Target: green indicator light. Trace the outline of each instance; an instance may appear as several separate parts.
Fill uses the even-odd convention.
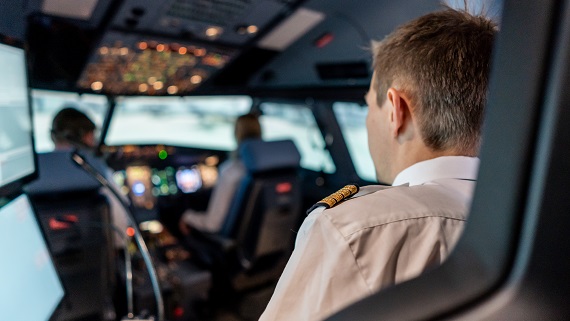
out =
[[[163,160],[167,158],[168,154],[165,150],[161,150],[158,155],[161,160]]]

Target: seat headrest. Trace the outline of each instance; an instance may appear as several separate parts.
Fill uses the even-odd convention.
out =
[[[82,192],[90,190],[98,190],[100,185],[97,181],[77,166],[71,159],[71,151],[54,151],[52,152],[38,154],[38,166],[39,176],[37,180],[29,184],[25,188],[26,192],[32,194],[50,194],[70,192]],[[89,162],[97,169],[102,171],[102,161],[91,157],[86,157]]]
[[[299,152],[295,144],[292,140],[269,141],[255,140],[247,140],[241,143],[239,150],[240,158],[249,172],[257,172],[266,171],[289,168],[294,168],[298,167],[301,159]]]

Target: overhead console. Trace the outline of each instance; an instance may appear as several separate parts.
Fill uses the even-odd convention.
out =
[[[106,33],[97,49],[92,54],[77,83],[78,87],[84,90],[90,90],[112,94],[121,94],[178,95],[193,91],[236,56],[238,50],[231,47],[191,41],[177,41],[161,37],[129,34],[118,31],[111,31]]]
[[[272,22],[289,13],[290,9],[297,1],[253,0],[222,0],[216,1],[190,0],[153,1],[128,0],[121,5],[88,61],[77,82],[79,89],[112,94],[182,95],[192,92],[241,53],[259,33],[270,27]]]
[[[195,39],[210,42],[226,43],[235,46],[244,46],[258,31],[262,31],[269,26],[273,19],[284,13],[299,0],[221,0],[214,1],[204,0],[169,0],[165,1],[143,0],[126,0],[113,19],[112,28],[128,30],[132,32],[157,34],[188,39]]]

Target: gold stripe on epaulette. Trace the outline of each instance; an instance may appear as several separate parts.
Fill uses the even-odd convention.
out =
[[[320,204],[319,203],[324,205],[328,208],[332,208],[333,207],[345,199],[350,197],[358,192],[359,188],[358,186],[354,185],[346,185],[346,186],[342,188],[336,192],[324,198],[316,204]]]

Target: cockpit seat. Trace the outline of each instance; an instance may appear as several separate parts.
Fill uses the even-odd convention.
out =
[[[24,188],[36,210],[43,229],[46,235],[55,263],[67,293],[57,320],[105,320],[111,317],[113,313],[111,302],[113,287],[115,281],[110,209],[108,200],[100,191],[99,183],[72,163],[69,151],[56,151],[38,155],[39,178]],[[103,163],[93,158],[92,163],[97,164]]]
[[[222,274],[236,291],[247,289],[278,279],[292,250],[295,235],[293,231],[301,213],[301,185],[298,170],[300,162],[300,153],[292,140],[271,141],[251,140],[241,143],[239,154],[246,168],[246,174],[239,185],[222,228],[217,235],[200,234],[199,238],[209,243],[201,248],[210,252],[199,254],[205,262],[214,268],[214,280]]]

